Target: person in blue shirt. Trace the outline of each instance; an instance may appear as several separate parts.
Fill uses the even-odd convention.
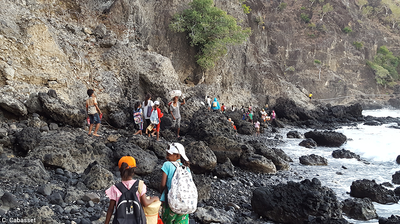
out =
[[[217,98],[214,98],[214,100],[211,105],[211,109],[214,111],[216,111],[220,110],[221,107],[220,106],[219,101],[218,103]]]
[[[163,172],[161,181],[160,190],[162,193],[160,200],[163,204],[163,210],[162,219],[164,223],[173,224],[189,224],[189,214],[182,214],[184,215],[174,213],[169,207],[167,199],[168,192],[171,188],[171,184],[174,173],[176,169],[175,165],[171,163],[177,161],[181,165],[185,165],[190,173],[190,165],[189,160],[185,154],[185,150],[183,145],[179,143],[172,143],[167,150],[166,161],[161,168]]]

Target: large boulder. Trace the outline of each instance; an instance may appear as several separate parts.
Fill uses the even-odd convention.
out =
[[[299,146],[302,146],[308,148],[315,148],[317,147],[317,143],[312,139],[310,138],[308,138],[304,140],[299,143]]]
[[[305,132],[305,137],[313,139],[319,146],[335,147],[339,147],[344,143],[347,141],[347,137],[344,134],[332,131],[326,131],[322,132],[318,131],[311,131],[306,133]]]
[[[226,158],[229,158],[234,164],[238,164],[243,151],[242,147],[244,147],[243,145],[237,142],[236,141],[224,136],[217,136],[213,137],[209,137],[205,140],[208,142],[209,148],[213,151],[217,158],[218,162],[226,161]]]
[[[54,94],[50,94],[41,92],[38,95],[43,109],[43,113],[55,121],[70,125],[76,127],[81,127],[86,117],[84,108],[77,108],[68,104],[64,103],[60,98],[54,96]]]
[[[225,137],[232,138],[235,134],[235,132],[231,125],[228,121],[226,117],[221,113],[209,112],[205,110],[199,110],[194,114],[190,125],[191,129],[189,130],[189,134],[197,140],[206,140],[209,144],[212,137]]]
[[[217,158],[214,153],[204,142],[200,141],[198,142],[191,142],[190,144],[185,146],[186,155],[187,155],[191,163],[191,170],[195,173],[203,173],[212,171],[216,166],[217,164]]]
[[[302,138],[302,135],[297,131],[289,131],[287,134],[287,138],[298,138],[298,139]]]
[[[210,179],[203,175],[197,175],[193,174],[192,176],[198,192],[198,201],[206,201],[210,199],[211,195],[211,183],[212,183],[211,179]]]
[[[266,173],[276,173],[276,168],[273,162],[270,160],[261,155],[250,153],[245,153],[241,156],[240,161],[240,166],[244,168],[253,172]]]
[[[400,184],[400,171],[396,171],[395,174],[392,175],[392,183],[396,184]]]
[[[321,182],[315,178],[311,181],[307,179],[299,183],[293,182],[291,181],[286,184],[271,185],[266,187],[262,187],[258,188],[253,191],[253,196],[251,200],[251,204],[254,211],[259,215],[267,218],[275,222],[284,223],[302,224],[306,222],[310,216],[324,217],[326,219],[331,218],[340,219],[342,218],[342,214],[340,202],[337,200],[336,195],[332,189],[321,185]]]
[[[114,177],[112,173],[98,164],[97,164],[93,166],[92,166],[84,176],[83,178],[85,186],[88,188],[92,190],[104,190],[108,188],[114,184]]]
[[[396,159],[397,164],[400,164],[400,155],[398,155]]]
[[[288,170],[290,167],[289,162],[292,162],[291,158],[283,151],[282,150],[273,148],[274,149],[269,148],[264,144],[260,142],[250,142],[251,145],[254,149],[256,153],[261,155],[270,160],[273,162],[277,170]]]
[[[383,204],[392,203],[396,203],[399,201],[399,197],[395,195],[394,191],[386,189],[386,188],[381,185],[378,185],[374,180],[370,180],[364,179],[363,180],[359,180],[355,181],[352,182],[350,194],[352,197],[363,198],[370,198],[372,201],[377,202]]]
[[[234,177],[235,175],[234,170],[234,166],[231,162],[229,158],[228,157],[224,163],[217,164],[216,168],[214,169],[213,174],[220,178]]]
[[[214,223],[233,223],[235,215],[235,214],[232,210],[228,211],[225,211],[221,209],[216,209],[210,206],[205,206],[207,207],[199,207],[194,214],[197,219],[201,221],[201,223],[207,224]]]
[[[332,153],[332,157],[335,158],[343,158],[347,159],[356,158],[354,159],[360,160],[360,156],[348,150],[342,149],[340,150],[334,150]]]
[[[242,120],[239,120],[233,124],[236,126],[236,127],[239,134],[250,135],[254,134],[255,133],[255,129],[253,124],[247,121]]]
[[[321,156],[313,154],[309,155],[299,157],[300,163],[304,165],[319,166],[327,166],[328,164],[328,163],[327,159]]]
[[[47,183],[49,181],[50,177],[49,173],[46,170],[43,164],[40,160],[36,159],[12,158],[8,159],[4,159],[0,160],[0,180],[6,181],[13,180],[19,183],[23,183],[27,185],[34,185]]]
[[[17,116],[24,116],[28,114],[28,111],[25,105],[19,100],[15,98],[11,95],[7,93],[0,92],[0,107],[9,112]]]
[[[305,109],[298,107],[294,101],[290,99],[280,97],[280,98],[277,99],[275,104],[274,109],[279,118],[284,118],[290,121],[294,121],[307,120],[314,119],[310,112],[305,110]]]
[[[399,224],[400,222],[400,216],[398,215],[390,215],[392,216],[388,218],[380,217],[379,218],[379,224]]]
[[[362,198],[364,199],[358,198],[350,198],[343,201],[343,207],[342,209],[345,214],[350,218],[358,220],[367,220],[379,218],[372,202],[369,198]]]
[[[118,128],[122,128],[126,126],[127,122],[127,115],[121,110],[117,110],[119,111],[112,112],[109,116],[109,120],[111,125]]]
[[[16,139],[16,143],[18,144],[18,148],[22,151],[23,154],[25,154],[29,151],[32,150],[40,143],[41,139],[41,133],[39,129],[34,127],[26,127],[18,133],[17,132]]]
[[[154,169],[157,163],[158,159],[156,155],[150,151],[146,151],[131,143],[130,143],[119,142],[114,145],[114,157],[117,162],[121,157],[126,156],[131,156],[135,158],[137,165],[135,169],[135,173],[139,175],[145,175],[151,173]]]

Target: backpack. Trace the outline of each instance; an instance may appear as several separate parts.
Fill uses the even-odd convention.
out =
[[[193,181],[192,176],[185,166],[181,166],[178,162],[171,162],[176,168],[173,176],[171,182],[171,187],[168,193],[168,202],[169,206],[174,213],[179,214],[190,214],[195,212],[197,208],[198,196],[197,189]]]
[[[135,124],[139,124],[143,122],[142,117],[142,112],[141,114],[140,109],[139,109],[135,112],[134,113],[134,120]]]
[[[150,104],[148,104],[147,109],[147,116],[145,117],[150,117],[151,116],[151,112],[152,106],[151,108]]]
[[[212,105],[215,109],[217,106],[217,102],[215,100]]]
[[[151,123],[156,125],[160,123],[159,122],[158,113],[156,109],[155,109],[151,112],[150,121]]]
[[[115,185],[122,194],[118,201],[117,206],[112,224],[146,224],[146,218],[142,207],[137,197],[136,193],[138,190],[139,181],[136,181],[132,187],[128,190],[122,182]]]

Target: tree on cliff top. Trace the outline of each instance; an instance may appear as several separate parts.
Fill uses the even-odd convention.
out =
[[[194,0],[190,4],[189,2],[190,8],[185,10],[181,13],[175,14],[173,19],[170,24],[170,29],[176,32],[187,32],[190,39],[190,45],[199,47],[199,52],[197,56],[197,63],[204,69],[214,68],[216,62],[227,53],[227,46],[230,44],[241,44],[250,36],[251,32],[250,28],[243,29],[241,26],[237,25],[236,19],[228,14],[224,11],[214,6],[213,0]]]

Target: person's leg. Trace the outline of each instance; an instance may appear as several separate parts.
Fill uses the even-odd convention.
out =
[[[91,134],[93,127],[94,124],[91,123],[89,129],[88,135],[92,135]]]
[[[161,123],[157,124],[156,131],[156,141],[159,141],[159,132],[160,128],[160,124]]]
[[[180,126],[181,118],[179,118],[179,120],[178,118],[176,122],[178,123],[176,123],[177,127],[177,137],[179,138],[180,137],[179,132],[180,134]]]
[[[94,120],[93,115],[89,115],[90,124],[89,129],[88,135],[92,135],[91,134],[94,124]]]
[[[100,118],[98,113],[97,113],[93,115],[94,119],[94,123],[96,124],[95,130],[93,134],[95,136],[99,136],[97,133],[98,130],[100,126]]]

